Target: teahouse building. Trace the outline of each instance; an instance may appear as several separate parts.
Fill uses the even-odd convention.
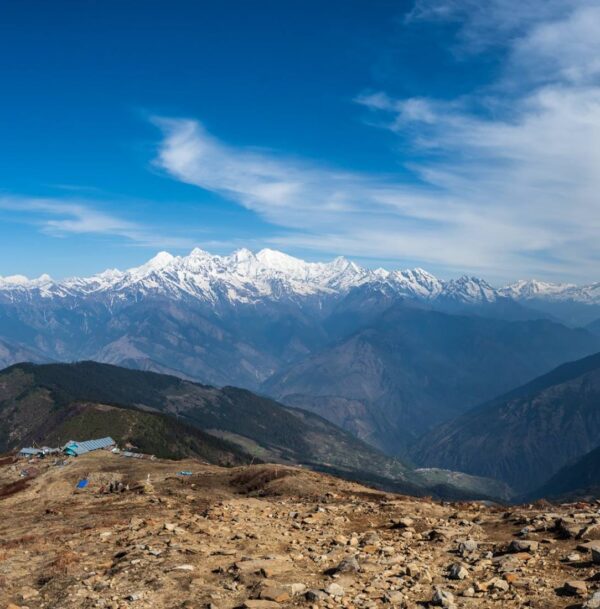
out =
[[[83,441],[68,441],[63,448],[63,453],[69,456],[77,456],[97,450],[109,448],[115,446],[115,441],[110,437],[105,437],[105,438]]]

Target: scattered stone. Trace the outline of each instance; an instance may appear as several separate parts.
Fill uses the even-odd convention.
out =
[[[599,552],[600,552],[600,541],[596,540],[578,544],[576,549],[582,552],[590,552],[595,549]]]
[[[242,606],[245,609],[276,609],[280,607],[280,604],[277,602],[269,600],[254,599],[246,600]]]
[[[596,522],[593,522],[584,527],[582,531],[580,532],[579,537],[586,540],[600,540],[600,523]]]
[[[404,517],[394,522],[393,527],[398,529],[411,528],[414,526],[415,522],[412,518],[408,517]]]
[[[304,594],[306,590],[306,585],[302,583],[293,583],[295,584],[291,584],[290,588],[292,596],[301,595],[299,594]]]
[[[478,548],[478,544],[477,541],[471,539],[467,539],[459,542],[458,547],[458,553],[463,556],[476,552]]]
[[[454,597],[452,593],[448,591],[438,587],[435,591],[431,600],[431,604],[435,606],[439,606],[443,607],[447,609],[454,609],[456,605],[455,604]]]
[[[579,580],[570,580],[564,583],[563,589],[564,593],[573,596],[585,596],[587,593],[587,586],[586,582]]]
[[[0,596],[32,609],[58,607],[73,609],[150,609],[155,606],[176,609],[276,609],[381,609],[458,608],[463,609],[513,609],[573,606],[582,609],[600,609],[600,562],[600,540],[584,541],[600,518],[600,503],[514,506],[505,516],[497,507],[475,502],[442,502],[381,493],[299,468],[259,465],[226,470],[198,463],[194,482],[169,475],[183,467],[158,459],[152,498],[140,492],[119,494],[67,493],[64,499],[47,494],[44,485],[35,486],[36,500],[15,512],[22,521],[4,513],[0,557]],[[67,477],[84,464],[95,489],[93,477],[108,469],[112,478],[120,466],[138,469],[135,480],[147,477],[138,471],[155,467],[151,461],[130,460],[109,454],[92,456],[100,461],[86,465],[85,457],[64,468]],[[61,518],[49,523],[50,536],[39,536],[33,514],[46,525],[48,505],[63,509]],[[53,494],[62,471],[45,461],[40,467],[51,469]],[[572,529],[573,540],[557,542],[564,527]],[[10,478],[0,463],[0,480]],[[11,505],[18,505],[18,496],[10,498]],[[23,542],[23,531],[33,531]]]
[[[340,585],[336,583],[331,583],[325,588],[325,592],[331,596],[334,597],[342,597],[344,594],[344,588]]]
[[[316,589],[310,589],[304,594],[307,600],[312,602],[319,601],[327,599],[327,595],[324,591]]]
[[[192,571],[195,569],[194,565],[188,564],[182,564],[184,565],[179,565],[173,568],[172,570],[177,571]]]
[[[582,604],[582,609],[600,609],[600,591],[597,591]]]
[[[35,599],[40,595],[39,591],[31,587],[23,587],[19,595],[23,601],[27,601]]]
[[[279,559],[251,559],[237,562],[234,565],[238,572],[242,574],[260,573],[265,577],[270,578],[275,575],[291,571],[292,565],[290,561]]]
[[[469,573],[465,566],[460,563],[454,563],[449,567],[448,574],[448,578],[456,580],[462,580],[466,579],[469,575]]]
[[[497,591],[504,592],[508,591],[510,587],[509,583],[505,579],[499,578],[493,578],[489,583],[488,587],[492,589]]]
[[[262,587],[259,594],[259,599],[274,601],[280,603],[290,600],[291,596],[289,591],[285,587],[279,586],[274,583]]]
[[[559,537],[566,539],[570,539],[577,538],[582,530],[582,526],[579,524],[565,518],[560,518],[556,524],[556,530]]]
[[[329,574],[352,573],[355,573],[359,571],[360,567],[358,562],[356,558],[353,556],[344,559],[335,567],[329,571]]]
[[[527,552],[528,553],[534,553],[538,551],[539,544],[537,541],[529,540],[513,540],[509,547],[509,551],[515,553]]]
[[[432,581],[432,577],[430,572],[424,564],[414,562],[410,563],[406,566],[406,573],[412,578],[419,581],[428,583]]]
[[[385,601],[390,604],[395,605],[402,605],[404,602],[404,595],[399,591],[392,591],[386,593],[384,597]]]

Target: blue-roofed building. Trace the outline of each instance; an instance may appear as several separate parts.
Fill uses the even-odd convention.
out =
[[[20,449],[18,456],[23,457],[28,457],[39,456],[43,454],[43,450],[38,448],[35,448],[25,447]]]
[[[19,457],[26,457],[28,458],[37,456],[38,457],[43,457],[47,455],[58,453],[60,452],[60,448],[53,448],[45,446],[41,448],[35,447],[25,447],[21,448],[18,454]]]
[[[105,438],[83,441],[68,441],[63,448],[64,453],[69,456],[77,456],[100,449],[110,448],[116,444],[114,440],[110,437],[105,437]]]

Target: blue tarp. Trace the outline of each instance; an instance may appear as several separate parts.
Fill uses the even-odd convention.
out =
[[[84,488],[88,485],[88,481],[87,479],[83,479],[79,481],[77,485],[77,488]]]

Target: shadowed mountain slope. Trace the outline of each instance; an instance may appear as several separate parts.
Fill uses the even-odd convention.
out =
[[[505,481],[518,491],[529,492],[541,485],[566,464],[600,445],[600,353],[589,357],[563,365],[523,386],[470,411],[456,419],[423,436],[412,449],[412,456],[418,463],[460,470],[473,474],[493,477]]]
[[[581,357],[600,349],[599,339],[583,329],[572,329],[548,320],[509,321],[472,316],[453,315],[401,304],[391,307],[366,327],[330,347],[291,366],[264,383],[264,390],[284,403],[316,412],[391,454],[400,454],[419,435],[439,424],[570,359]]]
[[[600,336],[600,318],[589,324],[586,328],[591,332],[599,336]]]
[[[541,497],[553,499],[568,500],[591,498],[596,498],[600,496],[600,446],[562,468],[541,487],[531,494],[531,498],[537,499]]]
[[[82,434],[86,427],[73,422],[72,417],[86,418],[87,423],[101,419],[97,405],[127,408],[128,417],[134,412],[148,416],[155,415],[196,431],[200,429],[212,432],[211,439],[220,436],[238,446],[238,451],[249,452],[259,458],[288,461],[357,472],[375,472],[378,476],[403,480],[408,469],[397,460],[387,457],[316,415],[283,407],[270,399],[257,396],[248,391],[231,387],[222,389],[196,384],[174,377],[91,362],[82,362],[77,364],[15,365],[0,373],[0,417],[2,432],[0,450],[8,450],[31,438],[64,437],[61,428],[68,419],[71,430],[75,424]],[[102,430],[110,432],[110,418],[106,418]],[[94,423],[88,433],[99,430]],[[91,412],[85,405],[96,405]]]
[[[164,375],[91,362],[72,364],[19,364],[0,372],[0,451],[14,448],[32,440],[61,443],[69,439],[109,435],[123,443],[128,442],[143,451],[167,457],[198,456],[212,462],[230,464],[251,459],[302,464],[321,470],[403,492],[461,498],[470,496],[507,498],[510,491],[505,485],[452,472],[444,472],[431,476],[426,472],[416,472],[398,460],[388,457],[322,418],[309,412],[285,407],[272,400],[235,387],[215,388]]]

